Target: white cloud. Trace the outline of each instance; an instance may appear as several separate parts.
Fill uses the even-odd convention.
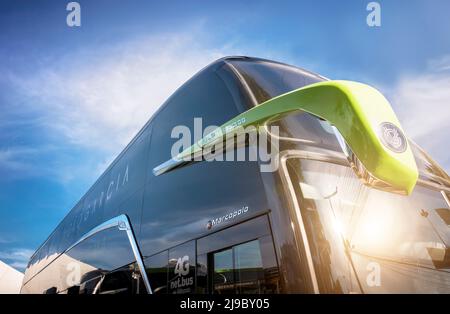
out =
[[[12,242],[12,240],[10,238],[1,236],[0,239],[0,244],[7,244]]]
[[[445,55],[441,57],[436,59],[433,59],[428,62],[428,66],[431,71],[436,72],[442,71],[446,71],[450,70],[450,55]]]
[[[404,126],[408,129],[409,135],[418,139],[427,138],[432,140],[434,136],[439,136],[439,131],[448,130],[450,118],[450,73],[448,76],[440,75],[426,75],[403,79],[397,87],[394,101],[398,104],[398,111],[402,118]]]
[[[13,267],[22,271],[25,269],[28,262],[31,256],[34,252],[34,251],[29,249],[23,248],[15,248],[17,249],[13,249],[5,251],[0,251],[0,260],[2,260],[9,265]]]
[[[13,263],[9,263],[9,267],[10,266],[22,272],[24,272],[24,271],[26,268],[28,264],[28,262],[11,262]]]
[[[48,158],[57,152],[58,148],[52,145],[42,144],[34,146],[17,145],[0,147],[0,181],[8,181],[32,177],[40,177],[44,176],[56,179],[61,182],[64,182],[63,177],[64,174],[60,171],[61,167],[59,169],[55,169],[55,162],[50,162]]]
[[[450,132],[450,71],[444,71],[445,67],[450,69],[450,56],[428,63],[434,66],[424,74],[410,75],[403,77],[395,87],[393,93],[393,99],[398,115],[407,134],[426,150],[442,165],[448,173],[450,170],[449,138]],[[446,66],[443,60],[447,60],[448,64]]]
[[[143,125],[172,92],[196,72],[209,63],[225,54],[221,49],[211,49],[198,44],[194,34],[186,33],[144,38],[115,46],[103,47],[98,50],[74,54],[57,62],[50,67],[38,72],[30,78],[22,79],[15,78],[16,83],[24,93],[37,100],[35,104],[39,104],[47,117],[47,126],[65,136],[71,143],[93,148],[111,150],[117,153],[117,147],[122,148]],[[81,60],[76,60],[78,56]]]
[[[34,148],[23,146],[17,146],[15,147],[10,147],[0,150],[0,162],[5,162],[9,160],[14,160],[16,156],[28,155],[36,153],[36,149]]]
[[[37,149],[28,147],[20,146],[15,147],[9,147],[0,149],[0,169],[6,169],[11,170],[17,173],[20,172],[27,172],[29,176],[33,172],[34,167],[29,163],[22,160],[27,157],[31,156],[37,153]]]
[[[0,259],[6,259],[22,261],[24,260],[28,261],[31,256],[34,252],[34,251],[29,249],[23,248],[15,248],[17,249],[13,249],[6,251],[0,251]]]

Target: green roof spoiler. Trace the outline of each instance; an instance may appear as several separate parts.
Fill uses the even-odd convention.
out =
[[[157,176],[186,162],[186,159],[202,151],[205,147],[213,145],[239,127],[260,126],[275,117],[295,112],[304,111],[326,120],[334,126],[345,141],[347,151],[344,149],[355,172],[366,184],[389,191],[409,195],[412,191],[418,178],[418,172],[414,157],[398,120],[389,103],[382,94],[375,89],[365,84],[349,81],[325,81],[306,86],[271,99],[237,116],[203,138],[170,160],[154,168],[153,173]]]

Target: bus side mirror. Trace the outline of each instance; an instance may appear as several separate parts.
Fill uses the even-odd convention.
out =
[[[296,102],[301,110],[308,112],[330,122],[337,130],[338,139],[352,167],[360,179],[367,185],[395,193],[409,195],[412,191],[418,179],[418,172],[414,157],[407,139],[395,114],[386,98],[377,90],[365,84],[348,81],[327,81],[308,86],[281,96],[276,99],[272,99],[277,106],[285,106],[289,102]]]
[[[363,182],[368,185],[388,191],[407,195],[411,193],[418,179],[418,172],[414,157],[398,120],[389,103],[382,94],[370,86],[360,83],[348,81],[326,81],[306,86],[271,99],[237,116],[203,138],[199,141],[170,160],[152,169],[156,176],[180,165],[192,156],[199,153],[204,149],[219,142],[238,127],[259,126],[264,125],[268,120],[278,116],[301,111],[307,112],[330,122],[338,131],[338,137],[352,167]]]

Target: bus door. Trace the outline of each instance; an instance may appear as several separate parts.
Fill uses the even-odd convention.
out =
[[[197,293],[228,294],[247,294],[274,293],[279,292],[279,278],[277,260],[275,254],[269,221],[267,215],[264,215],[211,234],[197,240]]]

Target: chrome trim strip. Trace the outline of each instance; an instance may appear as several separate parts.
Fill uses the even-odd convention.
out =
[[[104,274],[96,285],[94,289],[92,294],[97,294],[98,291],[104,280],[105,277]]]
[[[185,161],[181,160],[180,160],[172,158],[168,160],[157,166],[152,170],[154,175],[157,176],[158,176],[180,165]]]
[[[306,231],[298,201],[295,194],[292,182],[289,178],[286,162],[288,158],[295,158],[295,151],[284,151],[280,159],[281,163],[284,184],[288,187],[292,198],[298,225],[300,229],[300,234],[306,256],[309,271],[313,287],[314,294],[319,294],[318,282],[314,266],[310,247],[309,242]],[[301,154],[298,156],[303,156],[303,158],[310,159],[309,154]],[[295,232],[295,228],[293,231]]]
[[[436,189],[437,190],[450,192],[450,188],[446,186],[433,182],[419,178],[417,181],[417,184],[430,188]]]
[[[446,194],[442,189],[441,192],[441,193],[446,202],[449,207],[450,207],[450,201]]]
[[[127,216],[123,215],[126,219],[126,225],[124,226],[118,225],[119,230],[125,230],[126,232],[137,263],[145,286],[147,290],[148,294],[153,294],[150,283],[145,270],[145,265],[144,265],[140,251],[132,229]]]
[[[95,227],[86,233],[82,236],[74,243],[62,252],[61,254],[63,254],[69,251],[76,246],[87,239],[88,238],[100,232],[116,226],[118,226],[119,221],[121,221],[124,219],[120,216],[124,216],[127,217],[124,215],[120,215],[105,222]]]

